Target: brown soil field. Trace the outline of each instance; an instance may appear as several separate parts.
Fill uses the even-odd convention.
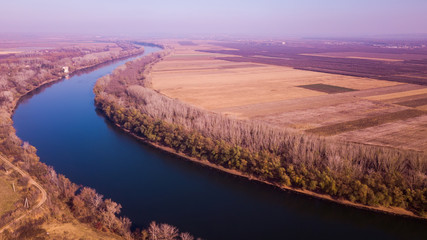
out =
[[[321,96],[309,97],[279,101],[260,104],[249,104],[241,106],[219,109],[217,111],[226,112],[238,112],[242,115],[250,118],[262,116],[267,116],[270,114],[275,114],[287,112],[288,113],[296,111],[315,109],[349,103],[353,103],[364,100],[363,97],[373,96],[375,95],[393,93],[401,91],[408,91],[421,88],[420,86],[411,84],[403,84],[392,86],[375,88],[345,93],[323,95]],[[391,104],[390,103],[388,107],[397,107]],[[378,101],[372,101],[370,102],[382,103]],[[387,101],[383,101],[381,102],[387,103]]]
[[[395,112],[404,111],[406,108],[389,104],[385,104],[380,102],[376,102],[346,97],[337,97],[328,99],[323,98],[324,101],[314,104],[314,99],[311,107],[304,107],[311,102],[301,101],[299,108],[297,109],[291,104],[283,106],[282,110],[275,114],[268,114],[255,117],[255,119],[275,125],[294,128],[303,130],[314,129],[325,127],[334,126],[351,121],[358,121],[359,119],[363,119],[375,117]]]
[[[415,108],[422,111],[427,111],[427,105],[422,105],[424,106],[419,106]]]
[[[405,97],[395,98],[387,100],[383,100],[382,102],[387,103],[392,103],[397,104],[401,102],[403,102],[415,100],[427,98],[427,94],[418,94],[416,95],[407,96]]]
[[[426,151],[427,147],[427,143],[426,139],[427,133],[427,115],[422,115],[422,116],[400,120],[388,123],[354,131],[345,132],[335,136],[336,138],[347,141],[356,142],[367,144],[379,145],[392,147],[396,147],[404,149],[413,149],[421,151]]]
[[[395,99],[395,98],[399,98],[411,96],[422,94],[426,94],[427,92],[427,88],[422,88],[420,89],[408,91],[405,91],[394,93],[378,95],[366,97],[365,99],[372,100],[377,100],[381,101]]]
[[[407,100],[409,101],[400,102],[396,103],[396,104],[409,107],[417,107],[425,105],[427,105],[427,98],[420,98],[422,99]]]
[[[308,132],[315,133],[321,135],[336,135],[340,133],[352,131],[366,128],[380,125],[391,122],[400,120],[404,120],[421,116],[426,114],[425,112],[413,109],[408,109],[406,110],[400,111],[386,114],[382,114],[378,116],[359,119],[357,120],[338,123],[325,126],[308,130]]]
[[[362,44],[352,42],[340,41],[336,42],[312,41],[291,41],[283,45],[281,41],[240,41],[228,42],[224,41],[212,43],[217,46],[221,46],[225,49],[201,49],[200,51],[212,53],[220,53],[233,56],[225,56],[219,59],[236,62],[244,62],[261,63],[279,66],[293,67],[293,68],[312,71],[350,76],[363,77],[399,82],[427,85],[427,47],[419,47],[426,44],[424,42],[410,46],[414,43],[403,42],[397,43],[395,42],[383,47],[369,41]],[[332,54],[330,57],[312,56],[327,53]],[[386,59],[392,59],[400,61],[382,61]],[[349,53],[351,58],[341,56],[349,56]]]
[[[212,111],[244,119],[252,119],[283,127],[289,127],[322,135],[335,136],[348,141],[406,148],[423,151],[427,150],[426,135],[422,135],[427,127],[422,122],[426,103],[427,87],[415,84],[403,83],[369,78],[303,70],[267,62],[245,61],[237,61],[231,53],[236,50],[214,42],[192,41],[192,44],[168,43],[172,50],[170,55],[166,56],[164,60],[154,65],[150,74],[152,88],[172,98],[176,98],[193,105]],[[263,55],[257,52],[256,56],[272,60],[287,61],[285,56],[277,56]],[[388,135],[371,134],[370,129],[380,128],[383,133],[389,131]],[[406,137],[401,141],[395,141],[392,136]],[[410,58],[413,54],[399,56],[404,60]],[[396,129],[405,129],[406,133],[400,133]],[[378,52],[378,58],[387,56]],[[395,129],[383,129],[386,125]],[[377,53],[370,53],[372,58]],[[396,128],[397,123],[403,126]],[[343,56],[349,52],[342,52]],[[411,131],[415,134],[406,134]]]
[[[345,58],[364,59],[368,60],[387,61],[393,61],[416,60],[421,60],[426,58],[426,55],[416,54],[402,54],[384,53],[380,53],[358,52],[327,52],[325,53],[308,53],[302,54],[300,55],[309,56],[327,57],[334,58]]]

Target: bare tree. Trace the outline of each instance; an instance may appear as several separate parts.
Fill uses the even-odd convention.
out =
[[[149,239],[152,240],[174,240],[178,238],[179,232],[177,228],[173,226],[166,224],[162,224],[158,225],[157,223],[153,222],[151,222],[149,228],[148,227]]]
[[[194,237],[190,234],[186,232],[182,233],[180,235],[181,240],[194,240]]]
[[[112,228],[117,222],[116,214],[120,213],[121,206],[122,205],[118,204],[110,199],[108,199],[104,201],[105,209],[102,213],[103,219],[108,228]]]
[[[149,239],[152,240],[160,240],[160,228],[157,224],[157,223],[153,221],[154,222],[151,222],[148,229]]]

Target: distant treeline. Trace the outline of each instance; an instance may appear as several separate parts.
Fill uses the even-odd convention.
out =
[[[111,121],[148,140],[171,148],[178,152],[222,166],[278,185],[298,188],[329,195],[336,199],[343,199],[370,206],[398,206],[409,210],[419,215],[425,215],[427,208],[427,156],[425,152],[419,152],[342,142],[316,136],[303,134],[289,129],[278,128],[261,122],[238,120],[215,113],[203,110],[174,99],[169,98],[149,88],[150,83],[146,73],[154,63],[163,57],[159,54],[154,54],[149,57],[133,61],[116,70],[110,75],[98,80],[95,89],[97,107],[102,110]]]
[[[157,44],[148,42],[146,42],[135,41],[131,43],[133,43],[139,45],[151,47],[157,47],[163,49],[164,49],[164,46],[162,45]]]

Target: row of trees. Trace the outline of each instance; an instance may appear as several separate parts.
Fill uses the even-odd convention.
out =
[[[330,195],[337,198],[374,206],[399,206],[423,215],[427,209],[427,160],[426,153],[348,143],[342,143],[312,135],[305,135],[289,129],[282,129],[259,122],[239,120],[199,109],[174,99],[169,98],[147,87],[150,86],[149,78],[145,77],[147,68],[162,56],[152,56],[146,59],[133,61],[111,75],[98,81],[95,88],[97,106],[114,122],[134,133],[149,140],[172,148],[189,156],[208,160],[213,163],[281,185],[296,187]]]

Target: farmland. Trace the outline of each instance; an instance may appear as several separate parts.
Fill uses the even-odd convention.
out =
[[[338,201],[343,199],[363,205],[386,207],[390,212],[389,206],[402,207],[420,216],[424,216],[426,206],[424,198],[425,187],[426,153],[389,147],[396,142],[377,144],[362,140],[355,143],[349,137],[343,141],[338,135],[404,122],[410,123],[407,128],[415,127],[416,134],[407,135],[414,145],[403,145],[398,148],[416,149],[424,147],[423,126],[418,126],[425,116],[424,111],[399,104],[386,103],[381,100],[370,100],[375,96],[390,102],[396,93],[400,93],[398,102],[414,100],[416,95],[423,95],[424,86],[357,76],[311,71],[285,66],[247,61],[227,61],[231,56],[222,52],[233,52],[229,49],[221,50],[221,42],[192,41],[164,43],[166,51],[135,60],[98,81],[94,89],[96,106],[104,113],[107,118],[131,134],[165,150],[193,161],[227,171],[231,170],[242,176],[284,187],[310,190],[310,194],[319,193],[324,197],[330,196]],[[276,59],[270,55],[265,59]],[[410,105],[423,104],[418,101]],[[392,193],[386,189],[394,189]]]
[[[367,43],[363,44],[342,43],[334,45],[322,43],[318,41],[308,42],[275,43],[255,42],[224,42],[189,41],[182,43],[169,43],[173,50],[164,60],[154,66],[151,73],[151,87],[172,98],[176,98],[195,106],[242,119],[251,119],[286,128],[292,128],[312,134],[327,136],[333,136],[339,140],[423,151],[427,149],[426,137],[427,81],[427,50],[414,45],[400,49],[371,46]]]

